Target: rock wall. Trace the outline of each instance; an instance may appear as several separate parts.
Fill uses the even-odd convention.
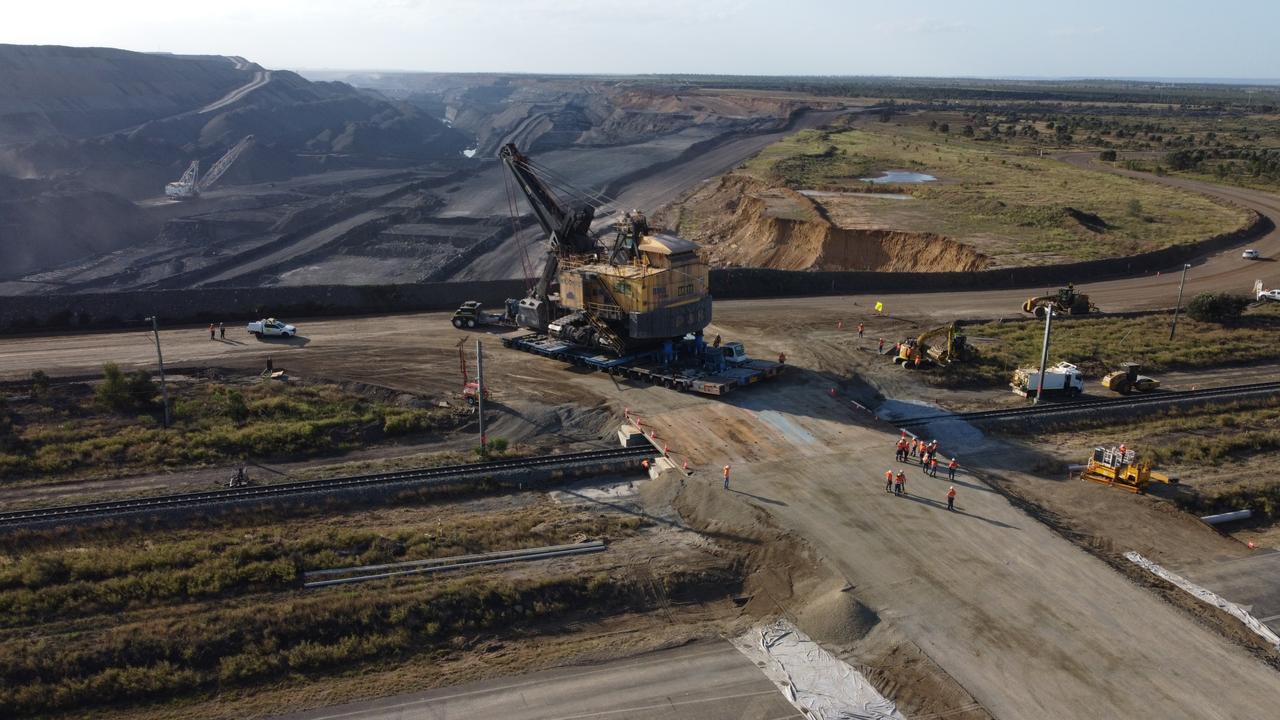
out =
[[[323,286],[240,288],[204,288],[64,295],[0,297],[0,331],[19,332],[27,330],[102,327],[114,327],[141,322],[144,317],[157,313],[166,325],[181,323],[244,320],[267,316],[294,318],[309,316],[451,310],[466,300],[477,300],[497,309],[507,297],[522,297],[527,290],[523,279],[478,282],[364,286],[327,285]]]

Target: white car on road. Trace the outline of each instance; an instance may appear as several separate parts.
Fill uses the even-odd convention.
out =
[[[1255,249],[1247,249],[1242,252],[1242,259],[1259,259],[1260,256],[1258,251]]]
[[[296,327],[292,325],[286,324],[274,318],[270,318],[249,323],[246,328],[249,333],[257,337],[271,337],[276,336],[288,338],[296,335],[297,331]]]
[[[1274,289],[1262,290],[1257,293],[1257,301],[1275,301],[1280,302],[1280,288]]]

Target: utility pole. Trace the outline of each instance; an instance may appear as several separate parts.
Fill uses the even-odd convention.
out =
[[[488,451],[484,420],[484,406],[485,392],[482,347],[481,340],[476,340],[477,364],[477,401],[478,421],[480,440],[481,455],[486,457]]]
[[[1173,342],[1175,334],[1177,322],[1183,295],[1187,273],[1191,266],[1185,262],[1179,287],[1177,302],[1171,326],[1169,340]]]
[[[1051,325],[1053,314],[1053,309],[1052,305],[1045,306],[1046,314],[1046,318],[1045,331],[1043,340],[1036,396],[1033,404],[1039,404],[1043,396],[1043,390],[1050,340]]]
[[[158,333],[158,317],[154,315],[144,319],[151,321],[153,329],[158,361],[164,411],[164,427],[168,428],[171,422],[169,397],[167,391],[167,386],[164,371],[160,341]]]

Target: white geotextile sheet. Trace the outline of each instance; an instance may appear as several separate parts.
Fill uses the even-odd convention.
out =
[[[1127,559],[1170,583],[1191,594],[1200,600],[1223,610],[1240,620],[1252,631],[1261,637],[1280,651],[1280,636],[1254,617],[1244,608],[1164,568],[1133,551],[1123,553]]]
[[[793,705],[814,720],[906,720],[893,703],[885,698],[856,670],[823,649],[786,620],[779,621],[754,629],[734,641],[735,646],[762,669],[766,676],[778,686]]]

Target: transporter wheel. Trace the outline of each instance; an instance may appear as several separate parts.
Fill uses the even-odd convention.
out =
[[[476,323],[475,319],[469,318],[466,321],[466,325],[468,328],[472,328],[476,327]]]
[[[462,319],[463,318],[455,317],[452,319],[452,323],[455,328],[461,329],[464,327],[464,323]]]
[[[1033,311],[1034,316],[1039,319],[1044,319],[1047,312],[1045,306],[1041,305],[1036,305]]]

